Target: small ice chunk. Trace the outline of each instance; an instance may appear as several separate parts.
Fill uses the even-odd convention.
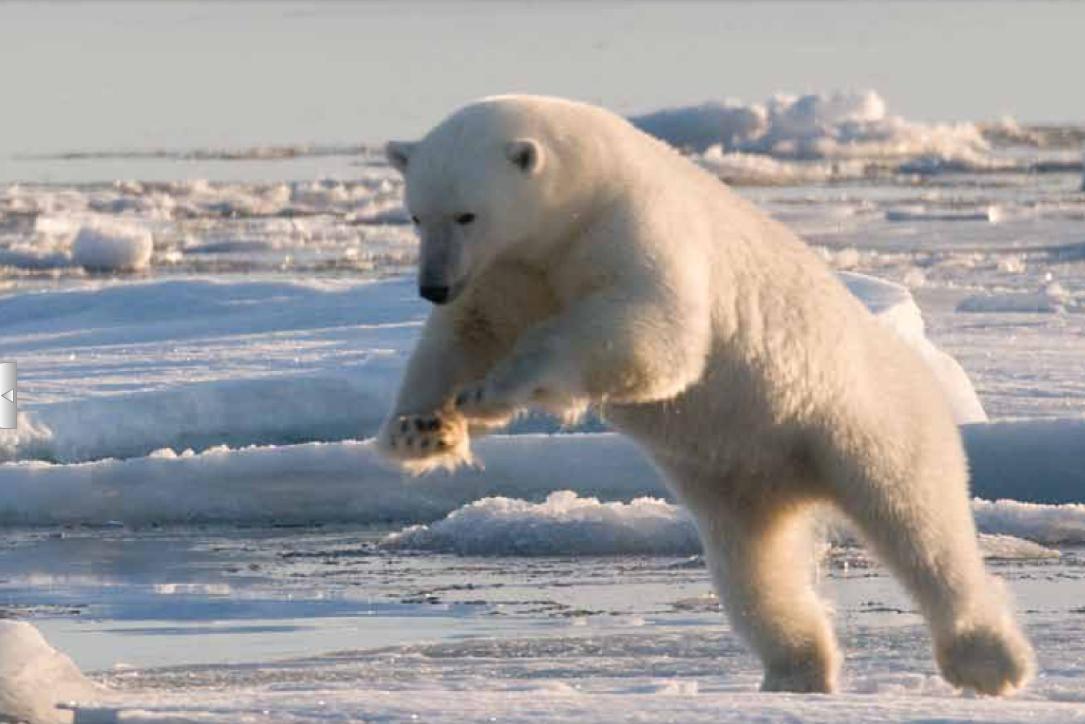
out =
[[[0,620],[0,721],[28,721],[37,723],[72,722],[71,710],[58,709],[57,704],[79,699],[94,698],[100,694],[96,686],[83,675],[70,658],[51,647],[33,625],[22,621]]]
[[[143,269],[149,265],[153,249],[152,235],[148,229],[136,223],[116,220],[96,219],[83,225],[79,230],[72,244],[72,256],[76,264],[89,270],[102,271],[131,271]]]

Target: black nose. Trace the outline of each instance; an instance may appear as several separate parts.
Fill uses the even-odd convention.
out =
[[[420,286],[419,292],[421,297],[436,304],[443,304],[448,300],[449,294],[449,287],[445,286]]]

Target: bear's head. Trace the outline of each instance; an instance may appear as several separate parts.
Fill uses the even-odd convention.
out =
[[[420,142],[388,142],[386,152],[389,162],[405,176],[406,206],[420,238],[419,290],[422,297],[438,305],[453,301],[482,269],[501,256],[543,248],[548,239],[560,234],[561,218],[568,218],[570,210],[562,208],[570,193],[559,180],[566,153],[560,139],[555,139],[549,115],[535,103],[509,98],[485,99],[461,109],[430,131]]]

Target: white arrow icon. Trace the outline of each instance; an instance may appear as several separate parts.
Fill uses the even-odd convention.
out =
[[[12,362],[0,362],[0,400],[0,429],[11,429],[16,427],[17,421],[16,394],[16,364]]]

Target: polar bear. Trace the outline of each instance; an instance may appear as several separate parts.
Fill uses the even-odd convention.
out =
[[[951,413],[924,361],[864,309],[805,242],[701,169],[609,111],[572,101],[534,96],[500,96],[468,104],[415,143],[389,142],[386,156],[405,177],[407,207],[420,237],[419,294],[434,304],[377,444],[384,454],[415,473],[470,460],[469,437],[501,425],[532,406],[571,419],[591,405],[647,452],[696,522],[716,589],[734,628],[758,654],[764,666],[763,691],[831,692],[836,688],[840,658],[829,619],[813,585],[811,513],[818,504],[831,503],[849,517],[918,603],[929,625],[940,670],[951,684],[987,694],[1008,694],[1024,684],[1033,669],[1031,649],[982,561],[970,508],[965,456]]]

